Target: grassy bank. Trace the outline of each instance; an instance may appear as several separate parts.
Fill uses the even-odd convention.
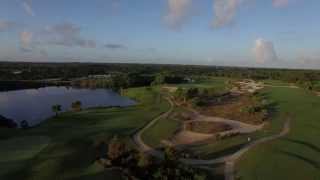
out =
[[[125,95],[131,97],[139,102],[136,106],[121,108],[101,108],[86,110],[79,112],[69,112],[63,113],[56,117],[49,119],[38,126],[27,130],[14,130],[14,134],[8,131],[1,133],[2,140],[0,140],[1,149],[0,152],[0,157],[9,156],[0,162],[0,179],[28,179],[36,180],[44,179],[48,180],[55,179],[119,179],[117,172],[108,172],[95,163],[95,158],[96,152],[94,146],[95,142],[101,140],[107,140],[116,135],[122,136],[128,140],[128,145],[131,142],[130,135],[143,126],[155,117],[169,109],[169,105],[167,101],[161,99],[158,94],[157,89],[140,88],[126,90]],[[2,148],[4,145],[11,148]],[[18,152],[18,155],[11,152]]]

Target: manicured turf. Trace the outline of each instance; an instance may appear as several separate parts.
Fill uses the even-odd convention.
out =
[[[227,82],[228,79],[227,78],[219,77],[214,77],[207,80],[205,80],[198,82],[182,84],[177,84],[177,87],[189,87],[206,88],[214,88],[218,91],[225,91],[228,85]]]
[[[284,179],[299,180],[303,179],[310,180],[318,180],[320,176],[320,98],[302,89],[284,88],[270,88],[268,92],[270,93],[270,97],[278,103],[278,112],[275,119],[272,121],[282,121],[288,112],[292,118],[291,125],[291,132],[285,137],[266,144],[260,145],[246,153],[242,159],[237,165],[238,175],[241,179],[250,180],[257,180]]]
[[[162,140],[166,140],[173,136],[173,135],[177,130],[179,128],[180,124],[179,122],[171,119],[164,118],[162,119],[161,119],[144,133],[142,135],[142,139],[149,145],[153,147],[158,147],[162,144],[161,142]]]
[[[155,117],[169,109],[169,105],[167,101],[158,96],[158,93],[150,89],[143,88],[129,89],[125,94],[139,101],[139,105],[125,108],[102,108],[86,110],[79,112],[67,112],[59,115],[58,117],[52,118],[38,126],[27,130],[14,130],[14,134],[7,131],[7,134],[1,133],[2,140],[0,140],[1,149],[0,154],[1,158],[9,154],[12,160],[19,160],[22,165],[16,166],[5,166],[2,161],[0,167],[1,168],[0,179],[8,179],[12,180],[19,179],[35,180],[68,179],[119,179],[120,176],[106,171],[95,163],[96,151],[94,147],[95,142],[101,140],[107,140],[116,135],[124,137],[128,139],[128,145],[131,142],[129,137],[136,131]],[[27,150],[25,151],[19,151],[19,156],[17,157],[9,152],[13,148],[2,149],[3,144],[9,147],[15,147]],[[45,141],[36,138],[39,137],[47,137]],[[25,143],[21,143],[21,139],[25,139]],[[28,139],[31,135],[32,139]]]
[[[27,161],[31,159],[44,148],[49,144],[50,140],[48,137],[42,136],[27,136],[23,137],[11,138],[6,140],[0,141],[0,156],[1,154],[0,163],[0,177],[10,172],[17,170],[22,167],[25,166]]]
[[[262,82],[266,84],[266,85],[279,86],[288,86],[293,84],[286,82],[285,82],[278,80],[263,80]]]

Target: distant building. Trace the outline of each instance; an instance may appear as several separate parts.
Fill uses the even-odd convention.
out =
[[[13,73],[11,74],[17,75],[22,73],[22,71],[20,70],[16,70],[11,72]]]

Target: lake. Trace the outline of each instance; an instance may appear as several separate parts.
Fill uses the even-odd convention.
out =
[[[0,115],[10,119],[15,120],[18,124],[24,120],[28,121],[29,125],[31,126],[35,125],[48,118],[54,115],[52,111],[52,105],[58,104],[62,106],[62,111],[67,111],[71,109],[71,103],[79,100],[82,104],[82,108],[98,107],[115,106],[128,106],[136,104],[134,101],[120,95],[110,90],[102,89],[78,89],[66,87],[46,87],[44,88],[34,89],[18,90],[14,91],[0,92]]]

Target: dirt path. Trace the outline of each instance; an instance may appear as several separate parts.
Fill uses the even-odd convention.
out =
[[[254,147],[260,144],[268,142],[279,138],[284,136],[288,134],[290,130],[290,119],[286,120],[286,121],[282,130],[279,134],[259,139],[250,143],[243,147],[233,154],[229,155],[223,156],[219,158],[207,160],[193,159],[181,159],[180,161],[187,164],[200,166],[207,165],[211,165],[225,163],[225,180],[234,180],[235,168],[235,164],[237,160],[239,160],[242,155]],[[133,136],[133,141],[137,146],[139,150],[143,152],[148,153],[156,157],[163,158],[163,152],[156,150],[144,143],[141,137],[142,134],[159,120],[169,115],[173,110],[174,104],[171,99],[167,98],[171,106],[169,110],[166,113],[162,114],[151,121],[144,127]],[[249,132],[263,127],[251,127],[255,125],[250,125],[240,122],[218,118],[212,117],[208,117],[201,115],[197,112],[197,115],[200,116],[199,118],[211,121],[220,122],[226,122],[231,123],[235,126],[240,126],[243,132]]]

